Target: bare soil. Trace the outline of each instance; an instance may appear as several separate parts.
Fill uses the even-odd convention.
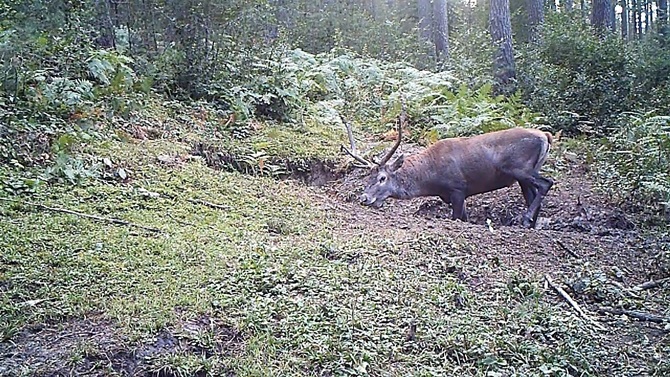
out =
[[[451,220],[451,208],[438,198],[420,198],[404,201],[389,199],[381,209],[363,207],[357,203],[358,196],[362,191],[365,171],[357,170],[323,188],[339,211],[345,212],[350,227],[357,228],[362,224],[373,224],[377,229],[409,228],[418,234],[431,234],[463,238],[478,246],[476,252],[490,257],[501,257],[541,272],[558,272],[576,260],[593,263],[604,268],[619,268],[625,273],[619,278],[628,285],[635,285],[646,281],[665,277],[668,272],[653,257],[662,247],[670,244],[670,238],[661,234],[642,230],[640,225],[646,222],[647,213],[625,211],[603,196],[596,193],[583,170],[576,168],[558,178],[544,201],[535,229],[525,229],[520,224],[521,216],[526,209],[520,189],[517,185],[471,197],[466,200],[468,222]]]

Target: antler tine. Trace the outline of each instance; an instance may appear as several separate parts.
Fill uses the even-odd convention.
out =
[[[357,161],[362,163],[366,167],[370,167],[374,166],[374,164],[366,160],[358,155],[356,151],[355,141],[353,135],[350,123],[346,121],[340,113],[340,118],[344,125],[347,131],[348,136],[351,147],[351,151],[341,144],[341,150],[353,158]]]
[[[374,164],[366,160],[361,157],[354,154],[343,145],[341,145],[341,150],[353,158],[357,161],[363,164],[365,166],[359,166],[362,167],[372,167],[375,165]]]
[[[396,141],[394,145],[390,151],[384,157],[378,164],[382,165],[386,164],[397,150],[401,143],[402,137],[402,126],[406,125],[407,119],[407,115],[405,105],[403,101],[401,113],[399,118],[397,133],[398,131],[398,136]]]

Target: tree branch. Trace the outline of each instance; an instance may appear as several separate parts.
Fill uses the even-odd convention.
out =
[[[659,323],[670,322],[670,318],[646,313],[637,311],[622,309],[616,309],[606,308],[598,308],[599,313],[604,313],[618,315],[624,315],[644,321]]]
[[[100,221],[129,226],[135,227],[149,231],[158,233],[162,233],[163,231],[159,229],[138,224],[119,219],[103,217],[79,212],[67,209],[55,207],[51,207],[41,204],[24,201],[20,201],[6,198],[0,198],[0,200],[8,202],[33,206],[42,209],[57,212],[69,214]]]
[[[670,282],[670,277],[666,277],[658,280],[654,280],[643,283],[632,288],[634,290],[643,290],[655,288],[663,285]]]
[[[606,329],[589,317],[587,315],[578,303],[571,298],[568,293],[563,290],[560,286],[556,285],[548,274],[545,275],[545,279],[549,285],[561,295],[578,313],[582,318],[590,322],[597,328],[604,331]]]

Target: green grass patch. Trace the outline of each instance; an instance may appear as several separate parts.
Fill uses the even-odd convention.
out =
[[[111,142],[93,147],[94,152],[130,169],[127,183],[91,181],[81,187],[51,183],[15,199],[128,221],[160,229],[159,233],[36,208],[28,204],[0,202],[0,294],[0,332],[3,341],[17,340],[22,328],[39,324],[64,324],[96,313],[112,323],[126,346],[166,343],[188,344],[142,358],[144,372],[168,375],[220,374],[231,373],[242,376],[279,375],[468,375],[473,376],[599,374],[598,356],[612,351],[581,320],[545,300],[539,277],[495,261],[478,261],[467,258],[478,246],[434,234],[417,235],[408,230],[377,229],[373,223],[362,222],[357,229],[345,227],[346,216],[318,205],[320,194],[295,183],[212,170],[195,158],[169,168],[157,162],[157,155],[186,152],[187,147],[160,140],[136,144]],[[97,345],[78,342],[67,357],[72,368],[86,364]],[[468,281],[468,277],[495,276],[485,290]],[[104,376],[118,370],[103,363],[96,368]],[[190,330],[199,318],[210,319],[195,332]],[[195,198],[220,205],[215,209],[190,200]],[[46,373],[37,364],[28,370]],[[238,335],[225,338],[225,328]]]

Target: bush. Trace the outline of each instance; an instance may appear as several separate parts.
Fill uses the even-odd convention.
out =
[[[619,120],[618,125],[610,135],[602,140],[602,145],[598,152],[599,158],[596,162],[598,177],[598,186],[612,196],[620,200],[626,200],[639,201],[652,204],[667,211],[670,207],[670,173],[667,168],[670,164],[670,116],[656,116],[650,113],[644,114],[623,114]]]
[[[658,41],[649,36],[639,40],[625,42],[616,34],[610,34],[604,37],[597,36],[586,23],[570,18],[574,16],[552,12],[548,14],[545,26],[544,43],[521,49],[519,63],[520,79],[524,102],[534,110],[546,114],[550,125],[573,134],[586,131],[594,131],[601,134],[607,134],[617,122],[620,114],[633,111],[642,112],[653,110],[667,112],[670,108],[670,52],[660,46]]]

